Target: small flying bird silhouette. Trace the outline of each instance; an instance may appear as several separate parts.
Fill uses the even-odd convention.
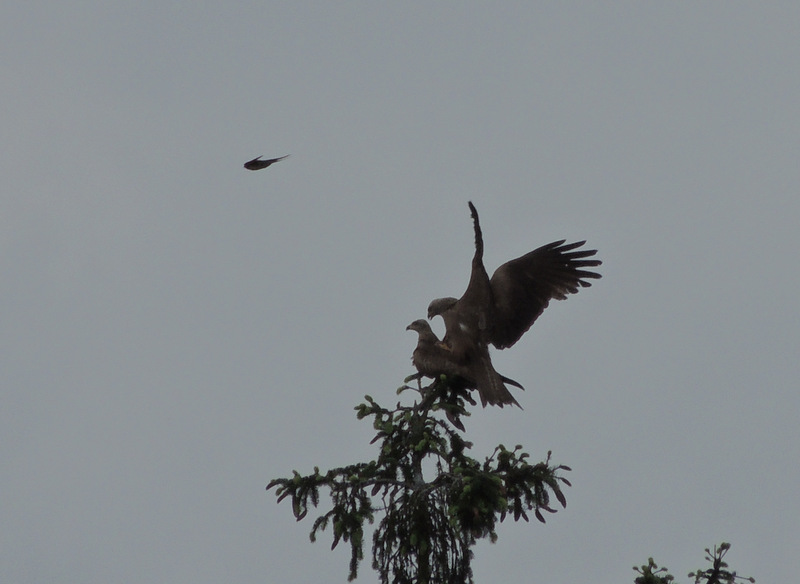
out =
[[[274,163],[282,160],[288,157],[289,155],[284,156],[276,158],[264,160],[260,160],[263,155],[245,163],[244,168],[252,171],[259,170],[263,169],[268,167]]]

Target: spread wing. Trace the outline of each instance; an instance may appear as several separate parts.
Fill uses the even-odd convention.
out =
[[[592,286],[588,279],[600,279],[600,274],[584,269],[601,265],[601,260],[589,259],[596,254],[596,250],[577,250],[585,241],[566,244],[564,239],[546,245],[502,265],[493,274],[490,283],[494,304],[492,315],[493,321],[486,339],[499,349],[510,347],[528,330],[548,305],[551,299],[562,300],[569,294],[577,293],[579,288]]]

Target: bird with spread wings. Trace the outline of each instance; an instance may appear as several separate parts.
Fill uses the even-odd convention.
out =
[[[483,263],[483,238],[477,211],[474,205],[469,202],[475,235],[475,250],[469,284],[461,298],[446,297],[433,300],[428,307],[428,319],[441,315],[445,323],[446,332],[444,338],[431,349],[428,344],[418,344],[415,363],[427,360],[427,371],[439,369],[440,373],[466,376],[475,382],[483,404],[516,403],[504,385],[505,395],[495,382],[504,378],[485,373],[493,370],[488,345],[503,349],[513,346],[533,324],[552,300],[562,300],[582,287],[592,286],[589,280],[601,278],[600,274],[586,269],[599,266],[603,262],[593,258],[597,250],[580,250],[585,241],[566,244],[564,240],[553,242],[503,264],[489,277]]]

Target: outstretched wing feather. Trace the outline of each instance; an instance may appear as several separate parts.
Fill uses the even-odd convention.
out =
[[[588,259],[596,254],[596,250],[576,250],[586,241],[564,244],[564,239],[546,245],[502,265],[494,273],[490,282],[494,302],[493,323],[487,340],[500,349],[511,347],[529,329],[553,299],[562,300],[569,294],[577,293],[580,288],[591,286],[590,279],[601,278],[600,274],[584,269],[601,265],[600,260]]]

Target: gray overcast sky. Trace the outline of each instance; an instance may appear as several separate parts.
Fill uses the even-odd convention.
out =
[[[392,405],[417,339],[405,326],[423,315],[430,299],[464,291],[473,248],[468,199],[481,212],[488,269],[555,239],[585,239],[600,252],[603,280],[565,302],[554,303],[519,344],[493,355],[496,369],[527,386],[515,395],[526,410],[477,410],[466,427],[480,460],[498,443],[521,444],[539,461],[552,449],[555,462],[573,467],[567,507],[546,524],[502,524],[498,544],[476,547],[477,582],[633,582],[632,566],[653,556],[680,577],[703,565],[703,547],[730,540],[732,566],[764,584],[795,581],[800,530],[798,278],[800,153],[800,5],[794,2],[619,3],[425,3],[101,2],[7,2],[0,11],[2,98],[0,278],[0,582],[98,583],[345,582],[348,550],[330,551],[329,533],[309,544],[310,519],[300,523],[263,488],[271,478],[354,462],[373,455],[371,425],[355,420],[353,408],[367,394]],[[259,155],[292,157],[259,173],[242,170],[243,162]],[[358,581],[376,582],[367,559]]]

